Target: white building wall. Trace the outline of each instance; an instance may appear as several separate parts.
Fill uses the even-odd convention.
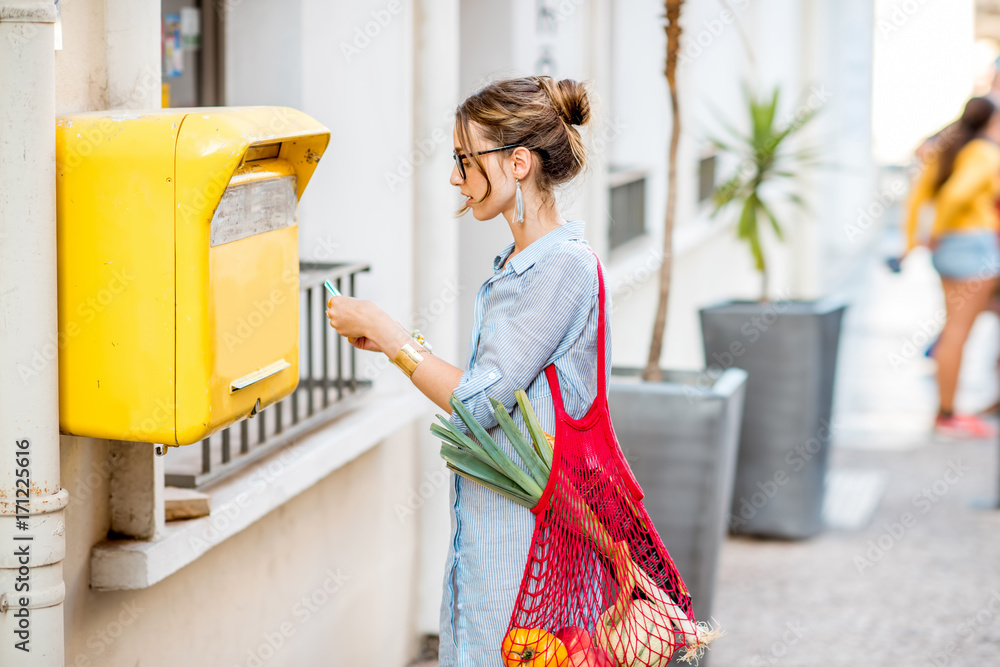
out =
[[[685,3],[683,18],[682,61],[679,71],[683,132],[681,139],[678,208],[672,293],[662,360],[663,366],[693,369],[704,365],[697,308],[727,299],[757,299],[760,295],[760,278],[753,268],[748,249],[734,239],[733,209],[710,221],[710,205],[697,203],[697,164],[712,137],[727,138],[719,118],[742,130],[747,127],[743,87],[746,82],[762,91],[781,86],[781,116],[785,118],[818,99],[831,99],[799,144],[822,144],[825,162],[846,165],[847,175],[815,171],[803,180],[803,194],[813,207],[806,214],[791,206],[780,206],[776,212],[785,223],[787,243],[779,243],[767,228],[762,233],[770,274],[772,298],[811,298],[840,289],[846,269],[861,246],[836,244],[850,207],[870,200],[873,176],[869,155],[870,137],[870,21],[871,1],[802,3],[791,0],[745,0],[729,3],[732,12],[717,3]],[[624,128],[612,151],[612,164],[622,168],[647,167],[647,241],[637,241],[610,255],[610,269],[623,286],[615,296],[615,365],[644,365],[647,354],[657,287],[656,260],[660,251],[666,200],[667,151],[670,113],[663,67],[665,43],[662,26],[662,3],[652,0],[614,3],[613,72],[613,107]],[[724,179],[735,166],[732,160],[720,159],[716,181]]]
[[[226,51],[224,61],[224,97],[227,106],[272,105],[300,108],[303,100],[304,46],[302,38],[303,15],[305,0],[243,0],[238,3],[218,4],[224,8],[224,42]]]
[[[975,0],[949,0],[945,2],[901,2],[897,0],[875,0],[874,16],[875,86],[873,99],[875,156],[880,163],[901,164],[906,162],[922,138],[936,131],[959,116],[966,98],[972,93],[976,71],[974,43]]]
[[[415,651],[413,621],[417,521],[400,522],[387,498],[402,500],[402,489],[414,488],[413,430],[404,430],[165,580],[139,591],[96,592],[88,588],[90,547],[105,538],[108,530],[107,442],[63,437],[62,479],[72,498],[67,511],[66,604],[66,664],[75,667],[195,665],[258,667],[317,665],[364,665],[402,667]]]
[[[90,589],[90,548],[107,537],[109,526],[109,442],[62,436],[62,485],[68,489],[66,578],[66,653],[68,665],[297,665],[348,664],[396,667],[406,664],[415,652],[420,515],[399,515],[421,482],[415,441],[424,421],[405,428],[171,576],[147,589],[101,593]],[[302,108],[332,129],[331,145],[306,194],[299,214],[303,259],[371,261],[372,273],[359,279],[359,294],[374,299],[402,321],[413,315],[412,178],[390,189],[385,178],[412,141],[412,11],[408,2],[385,18],[386,3],[273,2],[246,0],[218,4],[227,14],[227,94],[230,104],[281,104]],[[107,108],[108,70],[127,61],[109,62],[104,0],[76,0],[63,6],[64,49],[57,54],[57,107],[60,114]],[[353,28],[377,19],[379,36],[350,61],[341,53],[340,42],[353,43]],[[406,382],[389,364],[374,364],[369,375],[382,385]],[[149,11],[158,15],[158,3],[150,2]]]

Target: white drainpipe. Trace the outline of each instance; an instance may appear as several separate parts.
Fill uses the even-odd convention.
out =
[[[54,3],[0,2],[0,665],[24,667],[60,666],[64,664],[63,578],[62,565],[66,550],[64,511],[69,495],[60,486],[60,448],[58,419],[57,362],[55,152]],[[17,489],[23,471],[30,475],[30,491],[25,514],[17,510]],[[27,465],[17,465],[20,457]]]

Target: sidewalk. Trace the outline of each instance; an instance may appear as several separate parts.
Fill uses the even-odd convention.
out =
[[[943,305],[935,275],[926,256],[911,257],[904,274],[892,275],[874,258],[859,282],[845,323],[839,358],[831,470],[864,472],[884,480],[884,491],[867,520],[853,529],[832,529],[812,540],[797,542],[729,538],[722,549],[714,615],[728,634],[714,645],[708,667],[829,667],[866,665],[876,667],[1000,667],[1000,510],[977,509],[974,504],[994,501],[1000,485],[997,461],[998,443],[936,443],[929,430],[936,406],[933,362],[922,356],[927,343],[922,328]],[[978,322],[966,351],[958,408],[973,411],[995,401],[997,386],[995,364],[1000,346],[1000,323],[986,315]],[[423,662],[419,667],[434,667],[437,662]]]
[[[874,260],[846,320],[839,365],[831,468],[882,471],[886,476],[885,493],[867,524],[855,530],[833,530],[806,542],[779,542],[730,537],[722,550],[715,615],[728,633],[712,651],[711,667],[779,665],[788,667],[858,665],[896,667],[1000,665],[1000,510],[977,509],[975,505],[994,500],[1000,485],[997,463],[998,443],[945,443],[935,441],[928,430],[937,404],[933,362],[924,358],[922,327],[942,304],[927,257],[913,257],[902,275],[892,275]],[[995,401],[997,386],[995,365],[1000,339],[997,319],[983,315],[974,330],[965,356],[958,408],[970,411]]]

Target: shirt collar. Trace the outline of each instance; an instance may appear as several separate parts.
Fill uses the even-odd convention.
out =
[[[554,245],[564,240],[584,239],[584,221],[569,221],[556,229],[549,232],[532,243],[526,248],[512,258],[509,263],[518,276],[528,269]],[[514,248],[514,243],[511,243],[496,256],[494,262],[494,270],[498,272]]]

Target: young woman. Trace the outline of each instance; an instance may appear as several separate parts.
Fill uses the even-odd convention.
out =
[[[933,264],[940,275],[945,298],[946,321],[934,353],[938,367],[939,409],[934,429],[942,435],[959,438],[987,438],[995,436],[995,429],[977,416],[954,414],[954,402],[965,341],[978,315],[985,309],[1000,280],[1000,220],[996,204],[1000,191],[1000,118],[989,98],[973,98],[967,104],[960,120],[945,132],[926,157],[926,165],[910,196],[907,224],[907,254],[916,244],[918,212],[925,203],[934,202],[935,217],[930,240]]]
[[[454,132],[455,162],[450,182],[460,190],[465,203],[459,214],[469,211],[480,222],[503,218],[514,240],[495,257],[491,275],[477,292],[469,360],[464,370],[424,351],[392,318],[371,302],[343,297],[331,298],[327,312],[331,325],[359,349],[383,352],[409,373],[414,386],[450,414],[449,398],[454,393],[514,461],[520,460],[492,414],[491,397],[505,404],[523,433],[527,431],[513,392],[525,389],[544,429],[554,434],[555,416],[552,397],[543,369],[554,363],[567,414],[581,419],[597,395],[598,261],[584,240],[584,223],[564,221],[556,206],[553,189],[573,179],[586,165],[585,146],[576,127],[587,123],[591,114],[585,86],[570,79],[556,82],[546,76],[499,80],[466,99],[457,110]],[[523,574],[534,525],[532,512],[481,486],[452,475],[451,486],[452,531],[444,583],[440,631],[440,667],[502,667],[500,648]],[[610,325],[605,321],[605,350],[610,360]],[[452,415],[453,424],[467,430],[459,417]]]

